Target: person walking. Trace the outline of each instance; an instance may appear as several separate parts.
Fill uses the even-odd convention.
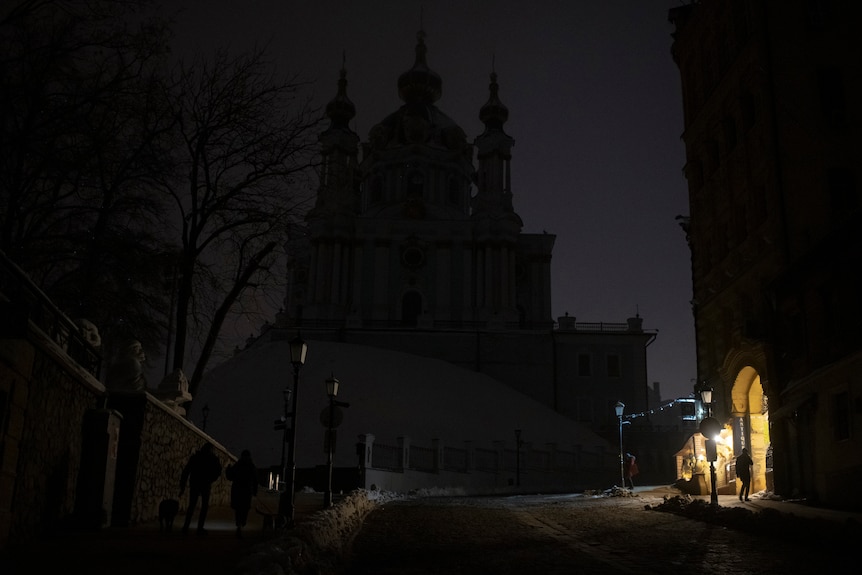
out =
[[[226,478],[232,482],[230,504],[235,513],[236,534],[237,538],[242,538],[242,528],[245,527],[252,502],[252,498],[257,495],[258,485],[257,469],[254,464],[249,450],[243,450],[240,458],[236,464],[228,466],[225,471]]]
[[[182,529],[183,535],[187,534],[199,498],[201,504],[197,524],[197,535],[207,535],[204,527],[209,506],[209,502],[212,484],[220,477],[222,471],[221,462],[213,451],[213,445],[207,442],[191,456],[183,469],[181,474],[179,494],[181,498],[188,484],[189,490],[189,500],[184,525]]]
[[[626,453],[624,465],[624,473],[625,485],[623,486],[634,490],[633,477],[639,473],[639,469],[634,455],[630,453]]]
[[[743,448],[740,455],[736,459],[735,465],[736,471],[736,475],[741,481],[739,496],[739,501],[750,501],[749,496],[751,480],[751,468],[753,464],[753,461],[749,455],[747,448]]]

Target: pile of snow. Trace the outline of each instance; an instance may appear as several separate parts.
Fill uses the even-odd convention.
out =
[[[359,531],[366,516],[377,507],[391,501],[423,497],[464,495],[452,490],[434,488],[420,490],[406,494],[375,490],[355,490],[329,508],[318,512],[292,529],[256,546],[248,556],[237,565],[237,572],[244,575],[255,575],[263,573],[275,575],[290,575],[307,572],[324,573],[336,573],[343,564],[349,552],[352,540]]]

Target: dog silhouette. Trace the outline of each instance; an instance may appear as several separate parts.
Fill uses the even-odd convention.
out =
[[[165,533],[172,531],[174,520],[179,510],[179,502],[175,499],[163,499],[159,505],[159,513],[158,511],[160,531]]]

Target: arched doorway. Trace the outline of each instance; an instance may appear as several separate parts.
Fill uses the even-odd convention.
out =
[[[764,393],[760,375],[755,368],[746,365],[737,374],[732,389],[732,410],[733,452],[735,456],[740,454],[742,448],[747,448],[754,462],[751,489],[752,493],[772,488],[771,475],[771,446],[769,434],[768,407],[767,397]]]

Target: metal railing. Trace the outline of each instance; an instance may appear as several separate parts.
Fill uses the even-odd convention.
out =
[[[50,300],[21,269],[2,252],[0,252],[0,297],[4,298],[4,329],[8,331],[25,331],[28,320],[65,351],[67,355],[95,377],[99,378],[101,366],[101,355],[84,336],[80,328],[59,309]],[[23,337],[25,333],[9,334]]]

